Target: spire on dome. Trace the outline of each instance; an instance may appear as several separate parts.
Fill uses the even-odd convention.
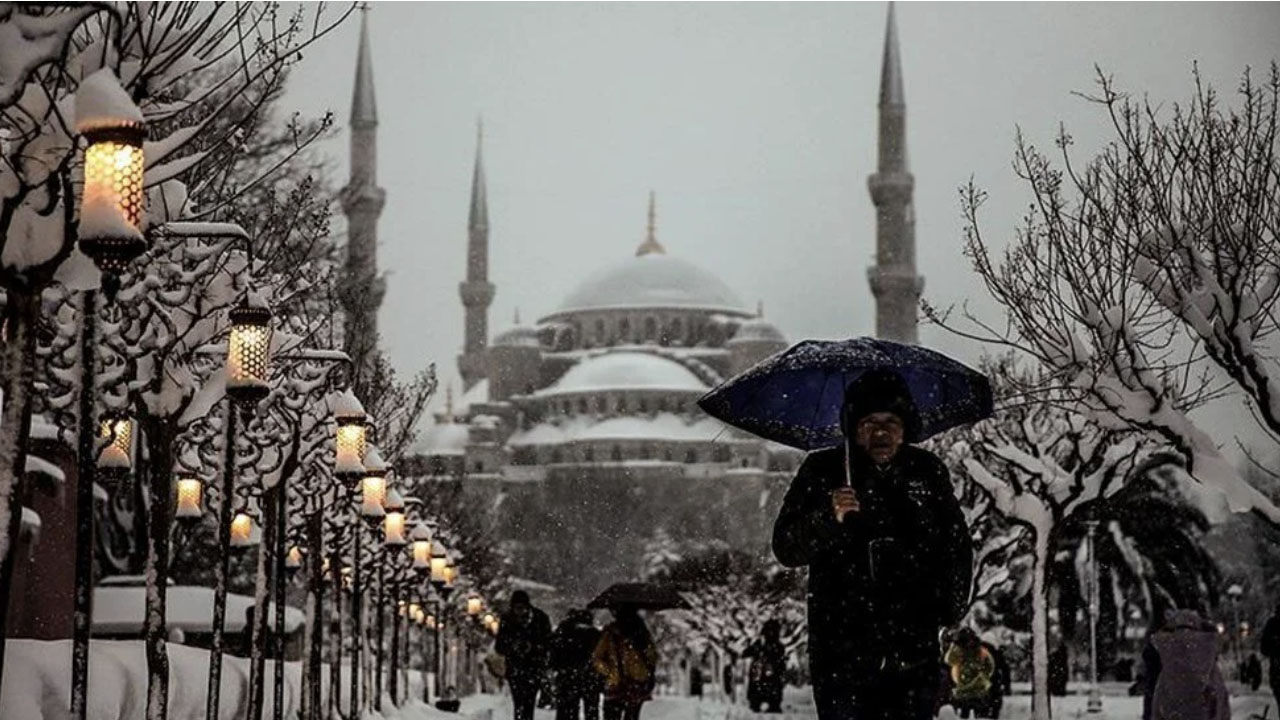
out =
[[[452,385],[451,383],[446,386],[445,413],[448,422],[453,422],[454,418],[453,413],[453,394]]]
[[[665,254],[665,250],[661,244],[656,240],[656,222],[655,199],[654,191],[651,190],[649,194],[648,217],[647,233],[645,241],[637,248],[636,255],[638,257],[654,253],[661,254]]]
[[[474,162],[469,219],[469,229],[488,228],[487,195],[482,155],[483,129],[483,120],[481,116],[477,121],[476,150]]]
[[[368,31],[368,15],[369,7],[366,3],[361,5],[361,24],[358,57],[350,120],[353,126],[377,124],[377,117],[369,36]]]
[[[763,301],[759,299],[757,303],[756,318],[763,318],[764,314]]]

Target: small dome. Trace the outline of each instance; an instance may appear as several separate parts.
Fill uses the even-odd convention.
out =
[[[617,351],[585,359],[574,366],[552,386],[534,394],[538,396],[556,395],[566,393],[618,390],[653,390],[706,393],[710,388],[691,371],[677,361],[650,353],[637,351]]]
[[[449,422],[434,424],[421,434],[411,449],[412,453],[421,455],[430,456],[464,455],[466,446],[469,442],[469,429],[467,425]]]
[[[490,345],[492,347],[523,347],[537,349],[541,348],[537,329],[531,326],[517,325],[505,330],[496,335]]]
[[[651,253],[628,259],[607,268],[584,281],[568,295],[556,314],[599,309],[648,308],[681,308],[715,310],[745,313],[743,303],[717,276],[690,262],[665,254]]]
[[[755,318],[742,323],[733,337],[729,340],[729,344],[741,342],[764,342],[779,343],[785,345],[787,342],[785,337],[775,325],[761,318]]]

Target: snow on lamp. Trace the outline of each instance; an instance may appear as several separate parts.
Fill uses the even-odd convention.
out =
[[[244,406],[255,405],[269,393],[268,375],[269,371],[272,312],[264,301],[255,293],[250,293],[246,300],[231,310],[228,316],[231,324],[226,362],[226,392],[235,402]]]
[[[403,512],[392,510],[386,512],[384,523],[384,545],[387,549],[394,550],[404,547],[407,543],[404,533],[405,527],[405,516]]]
[[[144,145],[146,129],[142,113],[122,87],[112,71],[104,68],[83,79],[76,93],[76,130],[87,142],[84,159],[84,181],[81,198],[78,237],[80,250],[104,272],[117,276],[134,259],[146,251],[147,244],[143,233],[145,214],[144,175]]]
[[[193,525],[198,522],[202,515],[202,504],[203,486],[201,480],[195,475],[188,473],[184,473],[179,475],[176,485],[177,501],[175,512],[175,517],[178,521],[187,526]]]
[[[337,426],[336,442],[335,473],[339,479],[349,486],[355,486],[365,474],[364,458],[367,444],[367,416],[361,405],[349,388],[339,396],[334,409],[334,415]]]
[[[97,470],[105,479],[118,480],[127,477],[131,470],[131,446],[133,423],[127,416],[113,414],[103,418],[100,427],[100,437],[108,442],[97,458]]]
[[[430,572],[431,568],[432,547],[430,532],[424,523],[419,523],[411,533],[412,542],[411,549],[413,560],[412,567],[419,575]]]

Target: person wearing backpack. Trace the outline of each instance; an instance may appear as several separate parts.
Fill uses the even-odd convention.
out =
[[[654,687],[657,662],[657,651],[646,625],[635,607],[623,605],[613,609],[615,620],[606,626],[594,651],[592,659],[596,671],[604,680],[604,695],[603,712],[604,720],[638,720],[642,704],[650,699]]]
[[[983,644],[974,629],[966,627],[957,632],[955,641],[946,654],[945,661],[949,667],[953,685],[952,696],[952,705],[961,718],[967,718],[982,713],[988,704],[996,669],[995,659]]]

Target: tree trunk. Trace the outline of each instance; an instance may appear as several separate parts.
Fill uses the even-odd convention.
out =
[[[145,634],[148,673],[147,720],[165,720],[168,716],[168,697],[169,665],[167,652],[166,600],[169,575],[171,518],[173,485],[172,480],[173,456],[172,423],[167,419],[139,413],[148,455],[137,463],[139,479],[145,478],[149,488],[150,502],[147,509],[149,534],[148,539]]]
[[[77,441],[78,463],[76,494],[76,524],[72,671],[70,709],[73,720],[84,720],[86,716],[93,586],[94,514],[93,488],[96,468],[95,445],[95,411],[96,388],[95,377],[97,294],[93,289],[82,294],[81,320],[80,377]]]
[[[252,628],[250,664],[248,720],[262,720],[265,682],[265,653],[267,634],[269,570],[267,560],[274,546],[277,530],[274,521],[274,503],[279,502],[278,485],[263,492],[262,537],[258,549]]]
[[[9,288],[4,320],[9,340],[3,344],[3,361],[4,395],[3,410],[0,414],[0,530],[0,597],[4,598],[0,603],[0,684],[3,679],[8,613],[17,545],[20,538],[25,467],[31,420],[31,400],[29,391],[33,380],[35,349],[34,323],[39,307],[38,298],[29,297],[18,289]]]
[[[236,442],[236,422],[237,408],[228,397],[226,405],[224,452],[217,523],[218,555],[215,564],[215,588],[206,709],[206,720],[218,720],[226,611],[227,583],[231,550],[230,543],[230,529],[235,482]]]
[[[1047,568],[1049,560],[1049,542],[1048,533],[1038,528],[1035,532],[1035,559],[1033,571],[1032,606],[1033,611],[1032,624],[1032,720],[1051,720],[1051,711],[1048,687],[1048,663]]]

